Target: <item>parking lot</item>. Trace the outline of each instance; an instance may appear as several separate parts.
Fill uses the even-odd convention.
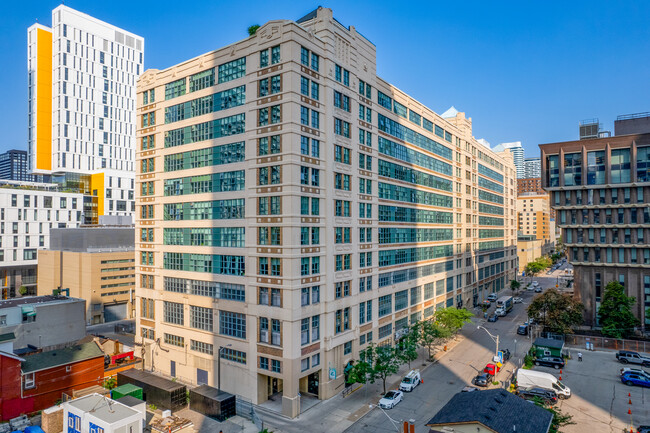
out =
[[[605,432],[614,432],[619,433],[626,429],[629,433],[630,423],[630,416],[627,409],[632,409],[632,417],[634,429],[641,424],[650,424],[650,388],[627,386],[619,380],[619,371],[624,365],[617,362],[613,351],[592,351],[580,350],[583,354],[583,362],[578,362],[577,357],[578,349],[570,348],[572,359],[568,361],[562,372],[562,382],[570,388],[572,395],[570,399],[560,401],[557,406],[562,412],[573,416],[573,420],[576,424],[562,428],[562,433]],[[552,368],[544,367],[535,367],[536,370],[548,372],[557,376],[560,373]]]

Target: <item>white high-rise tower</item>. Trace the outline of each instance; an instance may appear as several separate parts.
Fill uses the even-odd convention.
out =
[[[84,202],[85,222],[95,222],[98,215],[132,215],[135,209],[134,190],[136,82],[143,69],[144,38],[136,35],[65,6],[61,5],[52,11],[52,28],[35,23],[28,30],[29,136],[29,168],[32,173],[41,174],[69,188],[77,188],[86,195]]]
[[[524,152],[521,141],[515,141],[517,142],[501,143],[499,144],[492,149],[496,152],[501,152],[505,150],[509,150],[513,154],[514,162],[516,168],[517,174],[518,179],[525,177],[524,156]]]

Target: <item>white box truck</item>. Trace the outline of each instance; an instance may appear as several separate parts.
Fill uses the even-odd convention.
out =
[[[538,387],[555,391],[560,399],[564,399],[569,398],[571,395],[570,389],[559,381],[556,377],[549,373],[541,372],[533,370],[527,370],[521,368],[517,370],[517,387],[521,388]]]

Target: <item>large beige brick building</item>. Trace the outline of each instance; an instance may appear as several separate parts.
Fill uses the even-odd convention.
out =
[[[345,27],[333,18],[331,9],[320,8],[299,21],[271,21],[260,27],[254,36],[164,70],[146,70],[138,84],[139,142],[137,184],[137,343],[143,344],[147,368],[191,382],[217,385],[218,361],[221,357],[221,388],[260,403],[277,393],[288,416],[298,415],[300,394],[326,399],[343,390],[346,368],[368,344],[392,344],[412,322],[431,317],[438,307],[471,307],[492,292],[505,288],[517,269],[515,168],[510,153],[496,154],[472,137],[471,119],[451,108],[442,117],[376,75],[376,47],[352,27]]]
[[[86,303],[86,321],[88,325],[133,318],[135,277],[134,232],[133,226],[94,226],[72,228],[52,229],[50,248],[39,251],[38,262],[38,295],[50,295],[56,290],[63,289],[68,296],[84,299]]]

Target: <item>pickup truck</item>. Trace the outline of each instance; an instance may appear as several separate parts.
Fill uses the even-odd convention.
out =
[[[646,367],[650,367],[650,357],[645,356],[638,353],[638,352],[620,350],[616,355],[618,361],[624,364],[637,364],[642,365]]]

